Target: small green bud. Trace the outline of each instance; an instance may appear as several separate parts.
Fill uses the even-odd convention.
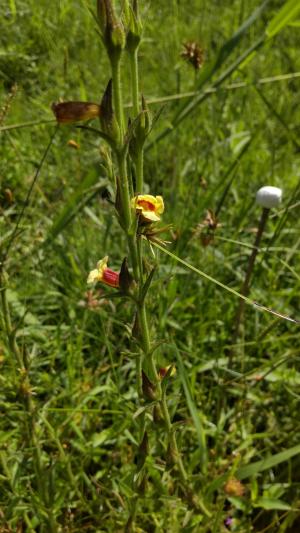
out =
[[[147,490],[148,481],[147,474],[145,473],[143,473],[143,475],[141,479],[137,485],[137,491],[141,496],[145,494]]]
[[[163,414],[161,408],[159,404],[155,404],[153,410],[153,421],[158,425],[164,425],[164,419]]]
[[[127,50],[131,53],[135,51],[139,46],[141,39],[143,27],[140,19],[138,14],[137,3],[135,3],[135,7],[128,6],[126,20],[127,33],[126,40],[126,44]]]
[[[116,22],[113,26],[111,30],[111,40],[114,48],[118,49],[120,48],[121,49],[125,48],[126,40],[126,38],[123,26],[121,22]]]
[[[170,441],[166,454],[166,465],[169,467],[171,467],[175,465],[178,461],[178,452],[174,447],[174,446]]]
[[[142,388],[145,399],[149,400],[151,401],[156,400],[156,392],[155,387],[144,372],[143,370],[142,372]]]
[[[122,263],[121,269],[120,272],[120,286],[121,290],[124,294],[128,295],[135,289],[136,285],[136,284],[132,276],[129,271],[128,266],[128,262],[127,257],[125,257]]]
[[[120,136],[120,131],[119,126],[114,113],[112,103],[112,80],[109,80],[108,84],[102,98],[101,104],[101,108],[100,121],[103,132],[107,134],[113,140],[118,143]]]
[[[134,162],[135,162],[138,155],[143,148],[145,141],[151,130],[152,124],[152,117],[145,100],[142,95],[142,111],[130,125],[129,128],[129,135],[130,139],[129,146],[129,151],[132,158]]]
[[[100,30],[101,30],[103,42],[107,50],[108,56],[111,58],[117,54],[118,56],[124,48],[126,44],[126,37],[122,22],[117,18],[115,14],[112,0],[98,0],[97,5],[97,12]]]
[[[138,470],[140,470],[144,464],[149,453],[149,444],[147,432],[145,430],[143,438],[140,445],[138,449],[137,460],[137,466]]]
[[[115,204],[115,208],[117,213],[117,217],[120,225],[125,231],[126,229],[124,222],[124,215],[120,191],[121,185],[119,176],[116,176],[116,191]]]
[[[132,336],[138,343],[140,339],[140,336],[141,332],[139,323],[138,314],[136,313],[134,322],[132,330]]]

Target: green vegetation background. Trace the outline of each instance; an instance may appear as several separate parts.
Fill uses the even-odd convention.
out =
[[[31,358],[30,378],[39,414],[39,428],[53,507],[63,531],[120,531],[125,518],[122,504],[130,494],[129,479],[135,444],[133,415],[136,409],[135,366],[128,347],[132,322],[131,307],[108,297],[94,308],[86,297],[86,275],[99,258],[109,254],[111,267],[118,269],[127,251],[113,214],[109,185],[102,164],[101,141],[71,126],[59,129],[39,177],[8,260],[9,297],[19,345],[26,346]],[[256,84],[258,80],[300,71],[298,21],[267,42],[166,138],[149,146],[145,159],[145,180],[150,193],[165,196],[164,222],[173,224],[174,243],[168,249],[229,287],[239,290],[260,212],[254,201],[257,188],[267,184],[283,188],[283,206],[270,218],[255,271],[251,297],[258,302],[295,318],[300,317],[299,294],[299,78]],[[233,323],[238,299],[162,255],[150,303],[151,321],[160,338],[175,340],[185,372],[180,365],[173,383],[172,407],[185,422],[181,434],[182,454],[196,483],[206,488],[236,463],[238,467],[276,454],[299,444],[299,326],[247,306],[244,341],[239,348],[234,374],[227,369]],[[0,62],[1,100],[3,107],[14,85],[16,90],[3,126],[52,119],[51,103],[60,99],[100,101],[109,77],[108,62],[85,1],[5,0],[1,10]],[[144,37],[140,52],[141,89],[147,100],[195,91],[199,76],[180,56],[183,42],[197,40],[205,50],[206,62],[212,61],[220,48],[259,5],[258,0],[141,2],[144,22]],[[2,335],[0,431],[2,470],[0,481],[0,531],[41,531],[41,503],[35,489],[31,451],[22,445],[24,421],[13,369]],[[292,533],[299,505],[299,456],[245,480],[246,496],[227,500],[216,529],[230,512],[236,517],[238,531],[260,530],[273,523],[269,531],[277,531],[280,523]],[[29,127],[1,131],[1,242],[6,243],[54,128],[53,122]],[[183,531],[182,521],[186,511],[167,496],[154,478],[152,492],[161,494],[164,506],[150,496],[146,501],[140,523],[141,531]],[[223,70],[259,38],[283,2],[271,1],[242,39]],[[193,404],[204,427],[209,460],[205,476],[201,471],[199,440],[181,383],[187,375]],[[227,186],[214,242],[203,248],[197,228],[209,209],[216,210]],[[168,126],[183,102],[176,100],[165,104],[150,141]],[[161,349],[161,365],[175,363],[173,352]],[[124,88],[129,103],[128,64],[124,61]],[[203,531],[192,520],[186,531]],[[224,89],[225,85],[245,82],[245,87]],[[71,138],[81,146],[77,151],[67,144]],[[150,105],[153,114],[162,108],[160,103]],[[103,288],[95,296],[107,294]]]

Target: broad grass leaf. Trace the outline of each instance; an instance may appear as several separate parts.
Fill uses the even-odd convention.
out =
[[[291,506],[285,502],[279,499],[262,497],[260,498],[254,502],[254,507],[266,509],[264,510],[291,510]]]
[[[237,472],[237,478],[241,480],[258,474],[259,473],[274,467],[283,462],[287,461],[296,455],[300,454],[300,445],[298,445],[293,447],[258,461],[246,466],[239,468]]]
[[[97,447],[101,445],[106,441],[111,438],[115,436],[113,433],[111,428],[107,428],[105,429],[99,433],[95,433],[92,437],[92,443],[93,447]]]
[[[273,455],[271,455],[264,459],[257,461],[245,466],[239,468],[235,474],[238,479],[241,480],[254,476],[255,476],[264,471],[274,467],[282,463],[287,461],[293,457],[300,454],[300,445],[298,445]],[[224,474],[213,480],[210,484],[207,489],[208,494],[210,494],[214,491],[219,489],[226,481],[228,477],[228,474]]]

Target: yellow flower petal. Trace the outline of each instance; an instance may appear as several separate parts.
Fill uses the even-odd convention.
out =
[[[103,277],[103,274],[107,267],[108,257],[109,256],[105,256],[104,258],[97,262],[97,269],[92,270],[89,274],[87,281],[88,285],[96,282],[97,281],[101,281]]]
[[[98,274],[98,280],[101,280],[104,272],[107,267],[107,265],[109,257],[107,256],[106,255],[103,259],[99,260],[97,264]]]
[[[151,211],[147,211],[143,210],[142,213],[143,218],[147,220],[155,222],[160,220],[160,217],[153,212]]]
[[[164,204],[162,196],[143,195],[139,195],[131,199],[131,203],[132,207],[136,209],[146,221],[155,222],[160,220],[159,215],[163,213],[164,209]]]
[[[87,280],[87,284],[92,284],[98,280],[98,269],[93,269],[89,274]]]

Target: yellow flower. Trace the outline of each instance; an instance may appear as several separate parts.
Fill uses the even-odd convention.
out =
[[[89,274],[87,281],[88,284],[92,284],[99,281],[112,287],[119,287],[119,273],[115,272],[107,267],[108,257],[107,256],[97,262],[97,268],[91,271]]]
[[[135,208],[137,213],[141,215],[143,221],[148,222],[155,222],[160,220],[160,216],[158,216],[164,212],[164,204],[162,196],[143,195],[139,195],[131,199],[131,204],[133,208]]]
[[[52,110],[55,116],[58,123],[72,123],[92,119],[100,116],[101,109],[99,105],[94,103],[87,102],[73,101],[67,101],[69,102],[57,103],[52,104]]]

